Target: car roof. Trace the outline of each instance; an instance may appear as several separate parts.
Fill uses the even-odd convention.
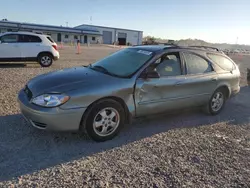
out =
[[[174,47],[172,46],[168,45],[170,46],[164,45],[166,46],[160,45],[139,45],[137,46],[133,46],[133,48],[144,50],[149,50],[147,51],[155,52],[163,50],[167,48],[168,47]]]
[[[23,32],[19,31],[17,32],[6,32],[1,34],[1,35],[12,34],[23,34],[37,36],[44,36],[46,35],[40,34],[39,34],[31,32],[27,32],[21,31]]]

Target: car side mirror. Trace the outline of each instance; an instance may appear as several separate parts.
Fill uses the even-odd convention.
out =
[[[149,71],[145,71],[141,76],[146,79],[149,78],[160,78],[160,77],[159,73],[155,70],[147,70]]]

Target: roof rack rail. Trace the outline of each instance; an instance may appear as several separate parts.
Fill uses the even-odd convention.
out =
[[[219,49],[215,47],[205,46],[187,46],[189,47],[200,48],[211,49],[215,50],[219,52],[220,50]]]

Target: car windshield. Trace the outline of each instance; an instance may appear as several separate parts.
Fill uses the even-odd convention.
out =
[[[153,56],[153,53],[149,51],[137,49],[135,48],[127,48],[122,50],[121,50],[112,54],[111,55],[92,64],[91,68],[102,71],[102,72],[120,77],[127,77],[133,74],[143,65]]]

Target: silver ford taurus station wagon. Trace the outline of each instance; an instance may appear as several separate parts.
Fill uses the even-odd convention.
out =
[[[24,116],[34,127],[45,130],[64,131],[82,131],[86,133],[95,141],[103,141],[111,139],[118,134],[124,124],[131,122],[132,118],[165,112],[165,111],[181,109],[192,107],[202,107],[207,112],[212,115],[218,114],[222,109],[227,99],[236,94],[240,91],[240,72],[237,65],[226,55],[218,50],[206,47],[202,47],[156,46],[135,46],[120,50],[92,64],[85,66],[65,69],[41,75],[30,80],[25,87],[20,92],[18,98],[21,111]]]

